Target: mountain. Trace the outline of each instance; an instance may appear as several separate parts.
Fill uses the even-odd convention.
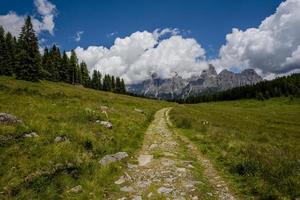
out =
[[[236,87],[241,86],[254,84],[263,80],[253,69],[247,69],[239,73],[234,73],[229,71],[225,69],[218,74],[217,73],[213,65],[209,65],[209,67],[207,70],[203,70],[200,75],[194,75],[188,79],[184,79],[177,74],[171,78],[165,79],[161,79],[157,73],[152,73],[151,78],[140,83],[136,84],[127,85],[127,91],[137,94],[142,95],[149,97],[161,99],[165,99],[184,98],[188,96],[201,94],[210,92],[221,91]]]

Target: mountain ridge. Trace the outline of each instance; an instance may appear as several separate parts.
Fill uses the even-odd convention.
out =
[[[235,73],[227,70],[227,69],[222,70],[219,74],[216,71],[214,66],[210,64],[208,70],[203,70],[200,75],[194,75],[189,78],[185,79],[177,74],[171,78],[163,79],[159,77],[157,73],[152,73],[151,78],[137,84],[131,84],[127,85],[127,90],[132,93],[158,99],[176,99],[185,98],[192,95],[197,95],[205,93],[227,90],[235,87],[254,84],[263,80],[262,77],[257,74],[254,69],[246,69],[239,73]]]

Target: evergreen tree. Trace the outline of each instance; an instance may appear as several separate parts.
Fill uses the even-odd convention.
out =
[[[118,93],[122,92],[121,91],[121,81],[119,77],[116,77],[116,84],[115,91]]]
[[[94,70],[92,76],[91,84],[91,88],[96,89],[98,89],[98,74],[96,70]]]
[[[44,79],[51,80],[51,76],[50,71],[49,73],[51,67],[50,58],[49,51],[47,47],[44,49],[44,53],[42,59],[42,76]]]
[[[0,75],[6,75],[7,65],[6,55],[7,51],[6,49],[5,34],[4,28],[1,25],[0,27]]]
[[[70,73],[71,79],[71,83],[73,84],[78,83],[78,71],[79,73],[78,66],[78,60],[76,54],[74,50],[72,50],[71,53],[69,64],[71,75]]]
[[[113,75],[111,78],[111,91],[115,91],[116,88],[115,79]]]
[[[19,38],[18,43],[18,50],[19,50],[17,58],[18,59],[18,63],[16,69],[16,78],[18,79],[22,79],[30,81],[38,81],[41,77],[41,57],[38,46],[38,40],[34,30],[31,22],[31,18],[28,16],[26,19],[25,24],[22,28]]]
[[[125,83],[123,79],[121,79],[121,82],[120,87],[121,89],[120,93],[126,93],[126,88]]]
[[[103,89],[102,80],[102,74],[98,71],[97,70],[98,84],[97,82],[98,86],[98,90],[102,90]]]
[[[48,79],[52,81],[59,81],[61,80],[60,76],[61,64],[61,57],[59,48],[55,47],[57,46],[55,45],[54,44],[49,53],[49,65],[47,66],[47,70],[50,75],[50,77]]]
[[[16,65],[15,58],[15,43],[14,39],[11,34],[12,33],[7,32],[5,37],[6,55],[5,53],[6,59],[6,67],[5,67],[6,69],[4,74],[8,76],[11,76],[15,70],[14,70]]]
[[[87,86],[89,85],[90,81],[89,72],[87,68],[87,66],[85,62],[81,62],[80,67],[81,73],[82,85],[86,87]]]
[[[61,75],[61,80],[68,83],[72,83],[72,70],[69,63],[70,62],[68,57],[65,51],[64,52],[62,57],[61,66],[61,72],[60,77]]]

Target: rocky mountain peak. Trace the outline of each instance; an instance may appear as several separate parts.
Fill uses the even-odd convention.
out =
[[[187,79],[183,79],[177,72],[172,78],[163,79],[159,78],[159,74],[155,73],[151,73],[151,79],[143,81],[142,83],[129,85],[127,86],[127,90],[134,93],[147,96],[152,97],[163,99],[182,98],[186,97],[190,95],[198,95],[207,92],[220,91],[240,86],[254,84],[263,80],[253,69],[247,69],[239,73],[234,73],[226,69],[222,70],[218,75],[213,65],[210,64],[207,70],[203,70],[200,76],[198,75],[194,75]]]

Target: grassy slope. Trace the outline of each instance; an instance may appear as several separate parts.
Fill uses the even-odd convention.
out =
[[[206,103],[195,105],[182,105],[174,108],[171,113],[171,119],[181,132],[190,138],[199,148],[204,153],[213,160],[216,165],[241,193],[243,199],[250,196],[258,197],[260,199],[292,198],[300,195],[300,168],[299,164],[300,156],[300,99],[279,98],[261,102],[254,100],[246,100],[226,102],[210,103]],[[208,125],[202,122],[208,120]]]
[[[116,190],[113,181],[123,168],[119,164],[108,167],[100,167],[99,159],[107,154],[125,150],[132,156],[140,146],[143,138],[143,134],[151,120],[155,111],[170,104],[170,103],[131,97],[92,90],[61,83],[54,83],[48,82],[34,83],[23,81],[17,81],[7,77],[0,77],[0,112],[12,113],[25,123],[18,125],[0,125],[0,158],[1,162],[0,169],[0,199],[6,197],[24,199],[64,199],[68,198],[77,199],[98,199]],[[100,106],[108,106],[109,121],[113,122],[113,130],[106,129],[95,123],[97,119],[107,120],[105,116],[100,110]],[[67,191],[77,185],[83,186],[83,192],[75,195]],[[23,133],[32,131],[37,132],[39,138],[22,138]],[[71,142],[53,143],[56,136],[66,136]],[[135,112],[134,108],[142,109],[144,113]]]

